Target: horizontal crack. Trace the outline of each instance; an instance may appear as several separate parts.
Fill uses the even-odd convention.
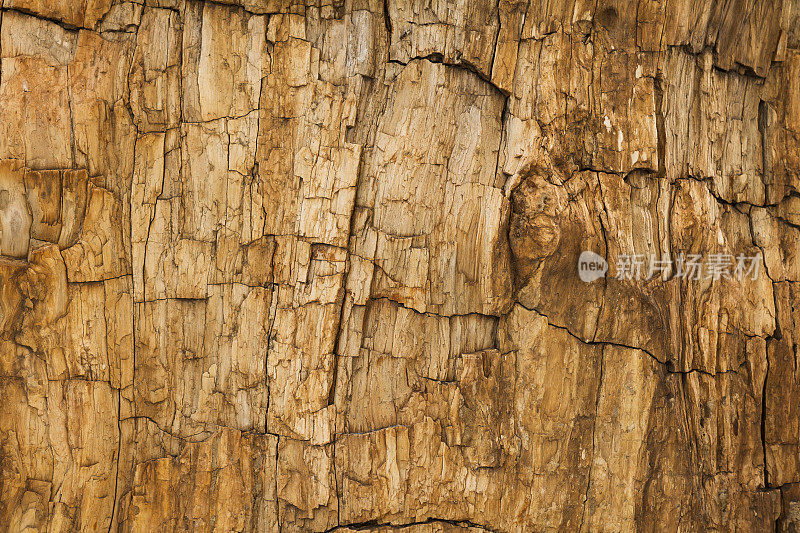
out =
[[[361,531],[370,531],[379,528],[391,528],[399,531],[406,528],[437,523],[463,527],[477,528],[484,531],[493,532],[497,531],[486,526],[478,524],[474,522],[462,520],[454,520],[438,518],[429,518],[428,520],[403,523],[380,522],[377,520],[372,520],[349,524],[343,524],[327,530],[323,533],[332,533],[346,529]]]
[[[734,369],[716,372],[710,372],[705,370],[693,368],[689,370],[676,370],[669,368],[669,362],[660,360],[651,352],[644,348],[611,341],[585,340],[574,333],[566,326],[562,326],[552,323],[548,317],[536,309],[527,307],[519,302],[515,303],[528,311],[534,312],[545,319],[549,326],[565,331],[584,345],[603,346],[605,345],[641,351],[649,356],[655,361],[661,365],[663,365],[666,372],[671,374],[688,375],[692,373],[697,373],[707,375],[713,377],[729,373],[738,374],[738,369]],[[742,363],[741,367],[746,363]]]
[[[388,59],[386,62],[406,66],[413,61],[419,61],[424,60],[433,63],[451,67],[469,72],[475,75],[499,92],[506,100],[510,95],[509,91],[502,89],[493,82],[489,76],[481,71],[475,66],[468,62],[464,61],[456,63],[445,61],[440,53],[434,53],[426,56],[416,56],[412,57],[406,62],[396,59]]]

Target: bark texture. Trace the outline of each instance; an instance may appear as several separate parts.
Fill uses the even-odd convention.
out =
[[[11,531],[300,531],[439,533],[497,531],[798,531],[800,520],[800,1],[794,0],[0,0],[0,529]],[[581,250],[594,250],[613,264],[628,254],[726,253],[756,256],[760,269],[757,278],[688,280],[670,273],[662,279],[580,281],[575,264]]]

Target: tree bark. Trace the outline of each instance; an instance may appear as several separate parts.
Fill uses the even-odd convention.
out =
[[[800,8],[799,0],[528,0],[79,0],[0,0],[0,531],[398,531],[413,533],[471,531],[798,531],[800,523]],[[584,279],[580,259],[592,256],[595,279]]]

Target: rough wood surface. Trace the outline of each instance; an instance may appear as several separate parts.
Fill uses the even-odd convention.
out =
[[[275,531],[444,533],[494,531],[800,531],[800,0],[0,0],[0,531]],[[580,281],[576,264],[582,250],[596,251],[614,265],[630,255],[743,254],[757,258],[755,277],[687,280],[670,271],[657,278]]]

